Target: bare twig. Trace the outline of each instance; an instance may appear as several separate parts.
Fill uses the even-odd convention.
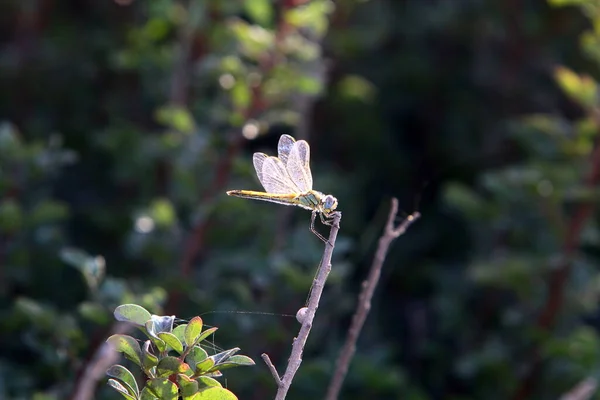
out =
[[[383,264],[392,241],[404,233],[408,227],[420,217],[420,213],[416,212],[410,215],[396,228],[394,225],[398,210],[398,200],[393,198],[385,230],[379,240],[378,246],[368,277],[362,284],[362,289],[358,299],[357,307],[344,345],[336,362],[336,366],[326,396],[326,400],[333,400],[337,399],[347,372],[351,360],[355,352],[358,338],[371,307],[371,300],[378,283],[380,277]]]
[[[579,383],[573,388],[568,392],[561,396],[559,400],[587,400],[591,398],[594,393],[597,389],[598,383],[596,379],[589,377]]]
[[[293,379],[302,361],[302,353],[312,326],[316,311],[328,276],[331,270],[331,261],[337,236],[340,226],[341,212],[335,212],[333,218],[329,238],[326,244],[322,260],[314,280],[310,295],[307,304],[307,310],[302,319],[302,325],[297,337],[294,339],[291,354],[284,375],[278,380],[278,373],[266,354],[262,356],[274,377],[278,385],[278,389],[275,400],[284,400],[291,385]]]
[[[280,377],[274,365],[267,354],[263,353],[261,356],[263,360],[266,364],[270,371],[278,386],[278,387],[281,386],[282,382]]]

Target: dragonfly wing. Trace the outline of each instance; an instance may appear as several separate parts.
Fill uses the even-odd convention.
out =
[[[264,187],[263,180],[263,168],[264,160],[268,158],[268,155],[264,153],[260,153],[258,152],[253,154],[253,163],[258,178],[261,183]]]
[[[278,145],[278,158],[282,161],[284,165],[287,165],[289,155],[293,147],[296,142],[294,138],[289,135],[285,134],[280,137]]]
[[[273,157],[268,157],[262,160],[262,171],[259,175],[259,178],[263,186],[268,193],[281,194],[295,194],[299,193],[299,189],[295,183],[290,178],[284,164],[279,158]]]
[[[300,190],[300,192],[306,192],[312,190],[313,181],[309,163],[310,161],[310,148],[307,142],[302,140],[296,142],[290,151],[286,165],[287,171],[291,179]]]

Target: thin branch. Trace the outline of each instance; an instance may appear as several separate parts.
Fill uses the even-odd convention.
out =
[[[263,353],[261,356],[263,360],[266,364],[270,371],[278,386],[278,387],[281,386],[282,382],[280,377],[274,365],[267,354]]]
[[[586,400],[590,399],[597,389],[598,383],[596,379],[589,377],[579,383],[573,388],[568,392],[561,396],[559,400]]]
[[[378,246],[368,277],[362,284],[362,289],[358,299],[357,308],[353,317],[351,325],[347,335],[345,343],[338,357],[332,378],[326,396],[326,400],[333,400],[337,399],[350,364],[356,349],[356,344],[362,328],[371,308],[371,300],[378,283],[381,273],[382,267],[392,242],[406,231],[406,229],[420,217],[420,213],[416,212],[410,215],[396,228],[394,225],[398,210],[398,200],[393,198],[386,226],[382,235],[379,240]]]
[[[78,380],[70,398],[73,400],[90,400],[94,398],[94,392],[99,381],[105,377],[107,369],[114,363],[118,361],[120,355],[108,342],[104,341],[97,348],[92,358],[87,364],[81,376]],[[132,329],[130,325],[123,323],[115,323],[111,329],[112,334],[124,334]]]
[[[536,327],[541,331],[546,332],[552,329],[561,310],[564,299],[564,293],[572,267],[572,259],[579,246],[582,232],[586,223],[593,215],[595,208],[594,203],[584,201],[578,206],[568,224],[562,251],[562,261],[557,267],[553,269],[548,281],[548,296],[536,322]],[[512,399],[517,400],[525,400],[531,397],[536,382],[541,371],[542,359],[539,350],[536,346],[532,351],[529,371],[517,389]],[[600,144],[597,142],[591,157],[592,166],[589,174],[585,180],[585,188],[594,189],[600,182]]]
[[[316,275],[314,281],[306,307],[307,311],[302,321],[302,325],[298,334],[293,342],[291,354],[284,374],[278,382],[275,378],[278,385],[278,389],[275,400],[284,400],[290,387],[294,377],[301,364],[303,351],[305,345],[314,319],[327,278],[331,270],[331,262],[334,248],[340,226],[341,212],[334,212],[329,238],[326,244],[322,260]],[[275,371],[274,377],[277,375],[275,367],[266,363],[271,372]],[[268,355],[264,354],[263,359],[268,359]]]

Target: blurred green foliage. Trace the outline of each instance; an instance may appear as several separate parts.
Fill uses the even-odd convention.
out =
[[[311,142],[315,188],[337,196],[344,216],[332,272],[290,399],[321,398],[325,390],[392,196],[398,196],[407,213],[418,207],[424,217],[396,242],[386,262],[382,281],[342,394],[342,399],[456,399],[557,398],[586,377],[599,377],[598,259],[597,180],[591,173],[597,156],[600,11],[596,0],[509,1],[315,0],[117,0],[97,2],[9,1],[0,3],[0,250],[0,399],[66,399],[80,388],[86,368],[113,329],[111,314],[118,304],[135,303],[158,315],[203,316],[205,323],[220,326],[215,345],[242,348],[252,359],[266,351],[281,370],[298,327],[292,316],[303,305],[323,248],[308,229],[309,215],[299,210],[226,197],[226,189],[259,189],[251,163],[252,151],[273,152],[280,134],[288,133]],[[243,399],[270,399],[276,386],[265,366],[228,373],[227,387]],[[101,373],[96,399],[116,398]]]

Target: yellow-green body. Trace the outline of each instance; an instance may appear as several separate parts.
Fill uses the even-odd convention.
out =
[[[298,206],[302,208],[320,213],[327,217],[337,208],[337,201],[333,196],[324,194],[314,189],[304,193],[278,194],[246,190],[232,190],[227,192],[228,195],[238,197],[266,201],[285,205]]]

